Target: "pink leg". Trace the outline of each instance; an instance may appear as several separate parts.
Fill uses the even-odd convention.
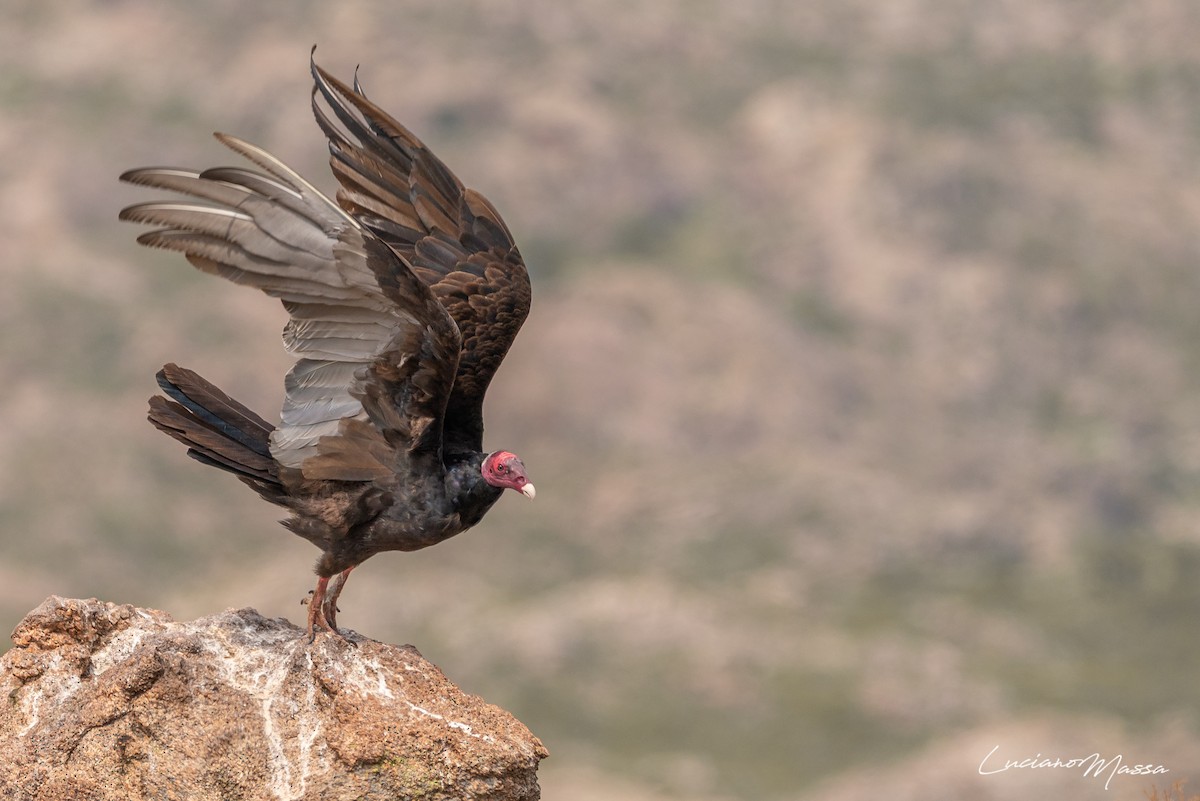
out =
[[[325,615],[325,604],[329,577],[318,577],[317,585],[308,602],[308,621],[307,632],[309,641],[312,642],[315,638],[317,629],[334,630]]]
[[[332,631],[340,634],[336,626],[336,615],[338,611],[337,602],[343,589],[347,579],[354,566],[350,566],[335,577],[332,584],[329,588],[324,601],[324,616]]]

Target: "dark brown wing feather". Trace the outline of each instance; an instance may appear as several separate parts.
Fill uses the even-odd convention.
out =
[[[319,124],[329,141],[332,169],[340,184],[337,199],[339,205],[406,259],[415,274],[429,286],[457,324],[462,336],[462,354],[445,415],[445,443],[448,450],[482,450],[482,403],[487,388],[528,313],[531,293],[527,270],[507,228],[493,206],[480,193],[465,188],[450,170],[415,136],[365,97],[356,81],[352,90],[313,63],[313,110]],[[325,101],[334,116],[330,117],[319,100]]]

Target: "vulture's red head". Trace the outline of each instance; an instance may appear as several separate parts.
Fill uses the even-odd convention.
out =
[[[524,464],[515,454],[505,451],[498,451],[487,456],[482,465],[481,470],[483,477],[493,487],[514,489],[532,500],[535,496],[535,487],[527,478]]]

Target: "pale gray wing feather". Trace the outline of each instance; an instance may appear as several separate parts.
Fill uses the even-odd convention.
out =
[[[168,168],[149,168],[127,172],[121,180],[179,192],[205,202],[182,201],[141,203],[123,210],[121,218],[164,227],[138,237],[143,244],[184,252],[194,266],[281,299],[290,316],[283,333],[285,346],[298,360],[286,377],[281,423],[270,437],[271,454],[282,466],[300,469],[306,476],[352,480],[371,479],[396,466],[380,454],[403,452],[405,443],[388,428],[429,431],[429,420],[438,417],[438,399],[417,409],[380,410],[377,402],[365,411],[361,398],[380,383],[378,369],[392,377],[392,363],[419,358],[403,350],[436,337],[442,356],[457,347],[457,328],[399,257],[305,180],[263,150],[231,136],[218,134],[218,140],[266,170],[266,174],[229,166],[200,172]],[[424,373],[454,375],[456,357],[448,367],[426,366]],[[447,384],[426,376],[432,387]],[[404,416],[424,418],[420,426]]]

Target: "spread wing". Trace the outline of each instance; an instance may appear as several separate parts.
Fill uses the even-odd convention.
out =
[[[407,467],[440,467],[442,423],[462,344],[456,324],[426,286],[391,248],[285,165],[261,149],[231,136],[216,134],[219,140],[266,172],[230,166],[198,172],[169,168],[143,168],[124,173],[122,181],[178,192],[193,199],[138,204],[122,210],[120,219],[161,226],[138,237],[141,244],[183,252],[195,267],[280,298],[291,317],[284,328],[285,346],[299,359],[288,374],[280,426],[271,433],[270,454],[281,466],[299,469],[305,478],[361,481],[384,477]]]
[[[419,139],[366,98],[356,80],[353,91],[313,63],[313,110],[329,142],[331,168],[340,184],[337,200],[341,207],[405,258],[415,273],[433,291],[460,328],[463,348],[445,418],[445,440],[447,449],[482,450],[482,402],[488,386],[529,311],[530,285],[527,270],[508,230],[493,206],[480,194],[465,187]]]

